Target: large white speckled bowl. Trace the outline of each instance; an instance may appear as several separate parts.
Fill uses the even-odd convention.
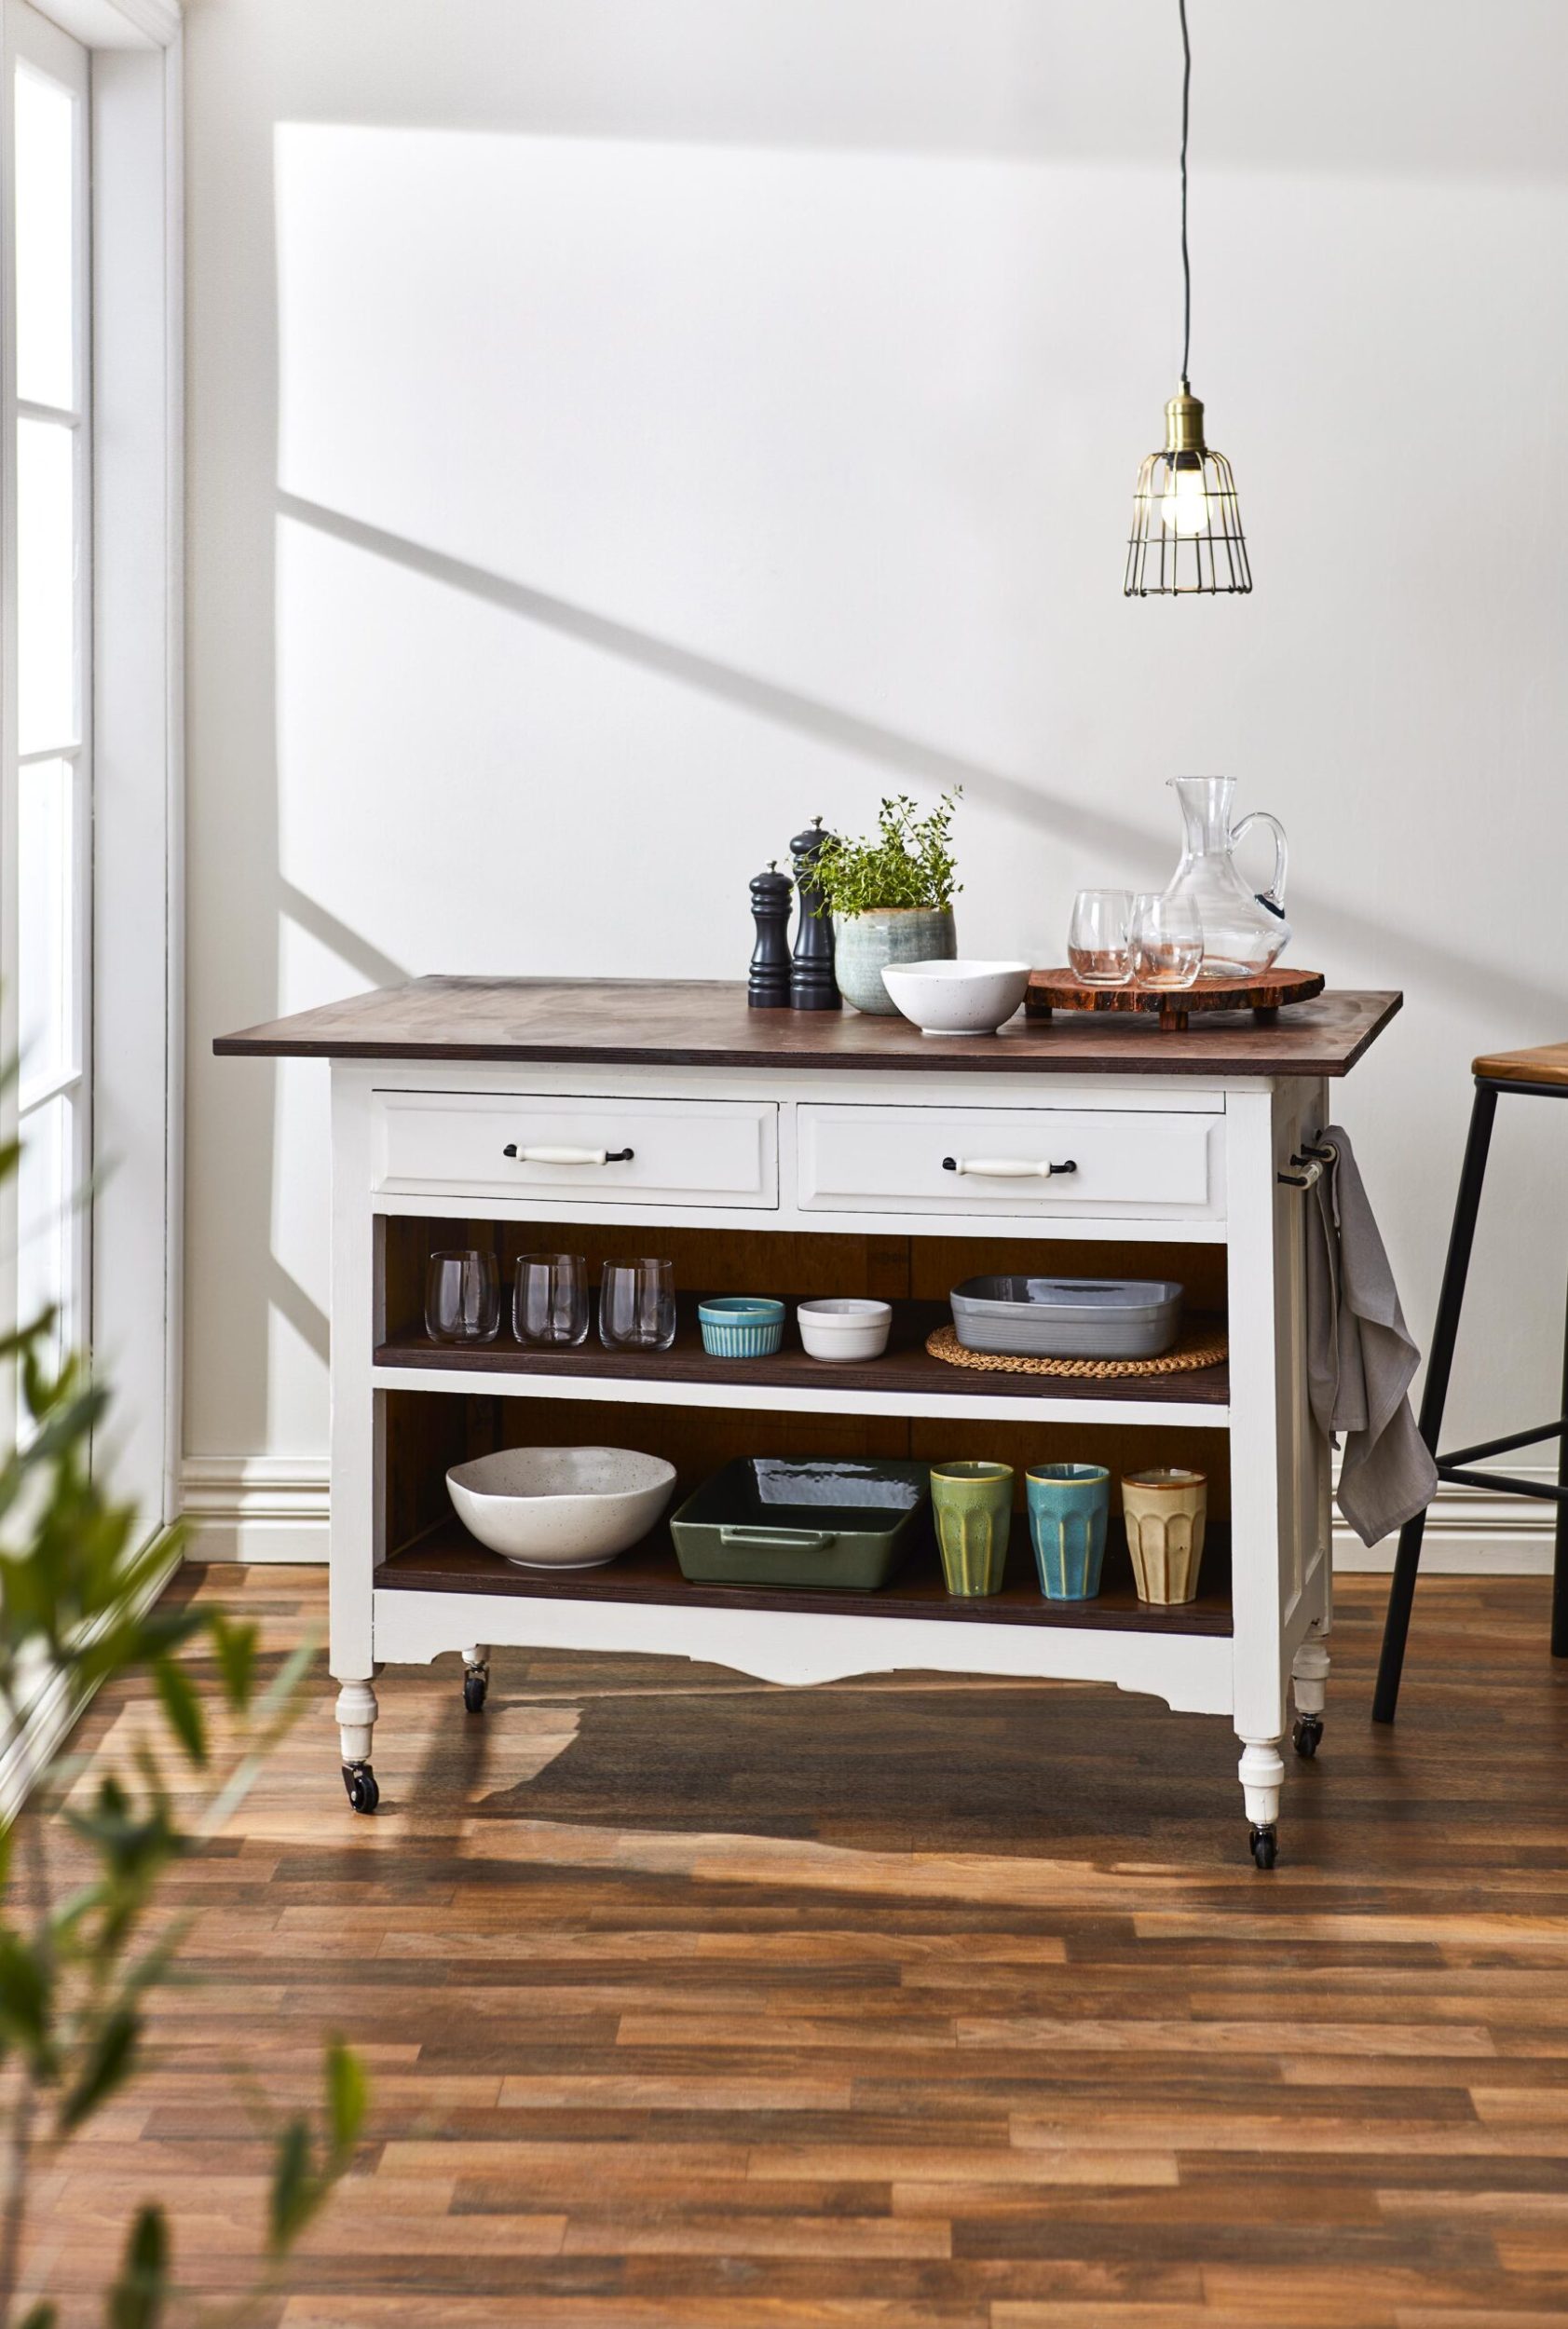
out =
[[[1020,961],[988,961],[951,959],[887,966],[883,974],[886,989],[899,1012],[930,1035],[987,1035],[994,1033],[1014,1015],[1026,996],[1030,965]]]
[[[481,1543],[519,1566],[567,1571],[605,1565],[645,1535],[663,1513],[675,1483],[675,1468],[664,1460],[637,1451],[598,1446],[519,1448],[502,1451],[450,1469],[446,1476],[449,1494],[461,1521]]]

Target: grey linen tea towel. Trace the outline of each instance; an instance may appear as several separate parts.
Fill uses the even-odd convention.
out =
[[[1329,1125],[1317,1143],[1336,1151],[1308,1196],[1306,1273],[1309,1395],[1316,1423],[1328,1436],[1344,1436],[1337,1500],[1344,1518],[1368,1546],[1397,1530],[1428,1504],[1438,1482],[1436,1466],[1412,1417],[1407,1394],[1421,1355],[1407,1328],[1386,1254],[1349,1140],[1342,1126]]]

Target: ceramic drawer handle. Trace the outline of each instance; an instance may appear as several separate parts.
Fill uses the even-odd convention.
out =
[[[1076,1161],[1069,1160],[1059,1163],[1037,1162],[1016,1159],[966,1159],[948,1156],[942,1160],[942,1169],[955,1174],[1006,1178],[1044,1178],[1076,1173]]]
[[[838,1542],[838,1533],[801,1530],[725,1525],[719,1530],[720,1543],[727,1546],[776,1547],[801,1550],[826,1550]]]
[[[572,1147],[537,1146],[519,1147],[517,1143],[508,1143],[503,1150],[503,1155],[520,1162],[561,1165],[596,1165],[631,1161],[634,1152],[630,1147],[615,1151],[580,1149]]]

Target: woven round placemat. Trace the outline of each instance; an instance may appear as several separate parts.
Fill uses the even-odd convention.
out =
[[[1047,1375],[1060,1378],[1110,1380],[1177,1373],[1207,1368],[1227,1357],[1229,1341],[1224,1328],[1213,1321],[1195,1322],[1173,1349],[1153,1358],[1109,1360],[1074,1359],[979,1353],[961,1346],[951,1325],[941,1326],[928,1336],[925,1347],[931,1355],[952,1365],[978,1370]]]

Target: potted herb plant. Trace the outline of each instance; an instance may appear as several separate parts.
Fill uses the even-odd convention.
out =
[[[951,901],[959,886],[951,846],[951,824],[960,792],[956,787],[922,818],[912,797],[898,796],[881,800],[877,833],[856,841],[829,836],[816,859],[816,877],[824,901],[818,910],[831,912],[835,934],[835,969],[840,994],[861,1012],[893,1016],[896,1011],[883,983],[882,971],[887,965],[955,959],[956,941]]]

